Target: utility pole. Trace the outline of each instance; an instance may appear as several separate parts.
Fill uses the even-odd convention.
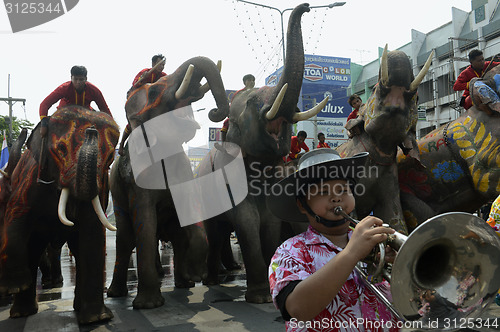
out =
[[[13,121],[12,116],[12,106],[17,102],[23,102],[23,106],[25,105],[26,99],[20,98],[12,98],[10,95],[10,73],[8,76],[8,97],[6,98],[1,98],[0,96],[0,101],[6,101],[9,106],[9,124],[8,122],[9,128],[9,134],[8,145],[11,146],[12,142],[12,130],[13,132],[12,123]]]

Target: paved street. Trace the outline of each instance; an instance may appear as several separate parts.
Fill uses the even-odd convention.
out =
[[[10,319],[8,299],[0,300],[0,332],[43,331],[162,331],[200,331],[205,332],[232,331],[237,332],[254,331],[258,332],[275,331],[284,331],[284,323],[279,313],[272,304],[249,304],[244,301],[245,281],[245,274],[243,270],[221,276],[222,282],[220,286],[205,287],[201,283],[190,289],[178,289],[174,287],[172,274],[173,260],[171,248],[162,250],[161,258],[166,274],[162,286],[162,293],[166,300],[165,305],[159,308],[147,310],[132,310],[132,301],[135,295],[137,285],[134,264],[130,267],[129,278],[129,295],[124,298],[105,298],[105,303],[115,315],[114,319],[106,323],[87,326],[78,326],[73,312],[74,270],[74,259],[70,259],[67,247],[64,245],[61,259],[63,268],[64,284],[61,288],[44,290],[39,287],[39,313],[27,318]],[[115,252],[115,233],[107,232],[106,286],[111,283]],[[493,303],[483,315],[482,319],[500,317],[500,307]],[[233,241],[233,248],[239,260],[241,259],[238,245]],[[475,329],[482,332],[500,330],[500,327],[491,329]]]

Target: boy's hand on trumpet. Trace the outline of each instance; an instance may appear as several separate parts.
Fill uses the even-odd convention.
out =
[[[357,224],[351,237],[345,249],[350,251],[356,257],[358,261],[363,260],[372,250],[377,244],[386,240],[389,234],[395,233],[395,230],[387,227],[382,227],[382,220],[373,216],[367,216]],[[392,260],[395,258],[395,251],[394,254],[389,255],[393,255]]]

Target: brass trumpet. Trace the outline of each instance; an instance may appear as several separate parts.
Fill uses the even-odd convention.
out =
[[[387,244],[398,253],[390,271],[384,265],[385,244],[379,244],[380,262],[374,275],[381,274],[391,285],[392,302],[370,281],[374,278],[367,271],[367,263],[358,263],[355,270],[361,276],[364,283],[388,308],[398,318],[403,321],[421,321],[421,328],[438,328],[442,330],[458,330],[460,324],[446,324],[452,321],[472,321],[493,301],[500,286],[500,238],[484,220],[471,214],[462,212],[450,212],[433,217],[421,224],[408,236],[397,232],[389,236]],[[360,222],[347,214],[338,206],[334,212],[344,217],[355,226]]]

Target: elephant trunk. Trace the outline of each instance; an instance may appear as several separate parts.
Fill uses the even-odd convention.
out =
[[[224,86],[218,66],[211,60],[209,58],[200,56],[201,57],[195,57],[185,62],[181,67],[186,67],[186,71],[190,64],[194,65],[196,71],[200,71],[201,73],[206,79],[216,103],[217,108],[211,109],[208,116],[210,120],[214,122],[219,122],[224,120],[229,115],[229,104]],[[200,89],[200,92],[204,93],[203,89]]]
[[[76,176],[76,186],[77,196],[82,199],[90,201],[98,194],[97,181],[97,167],[98,145],[98,131],[93,127],[91,128],[87,128],[85,134],[86,136],[78,154]]]
[[[279,111],[278,114],[282,115],[291,122],[292,118],[296,111],[301,88],[304,70],[304,52],[301,25],[301,18],[303,13],[310,11],[309,4],[304,3],[298,6],[292,11],[288,26],[287,35],[286,56],[283,73],[277,86],[275,94],[277,95],[286,82],[288,83],[288,87]]]

